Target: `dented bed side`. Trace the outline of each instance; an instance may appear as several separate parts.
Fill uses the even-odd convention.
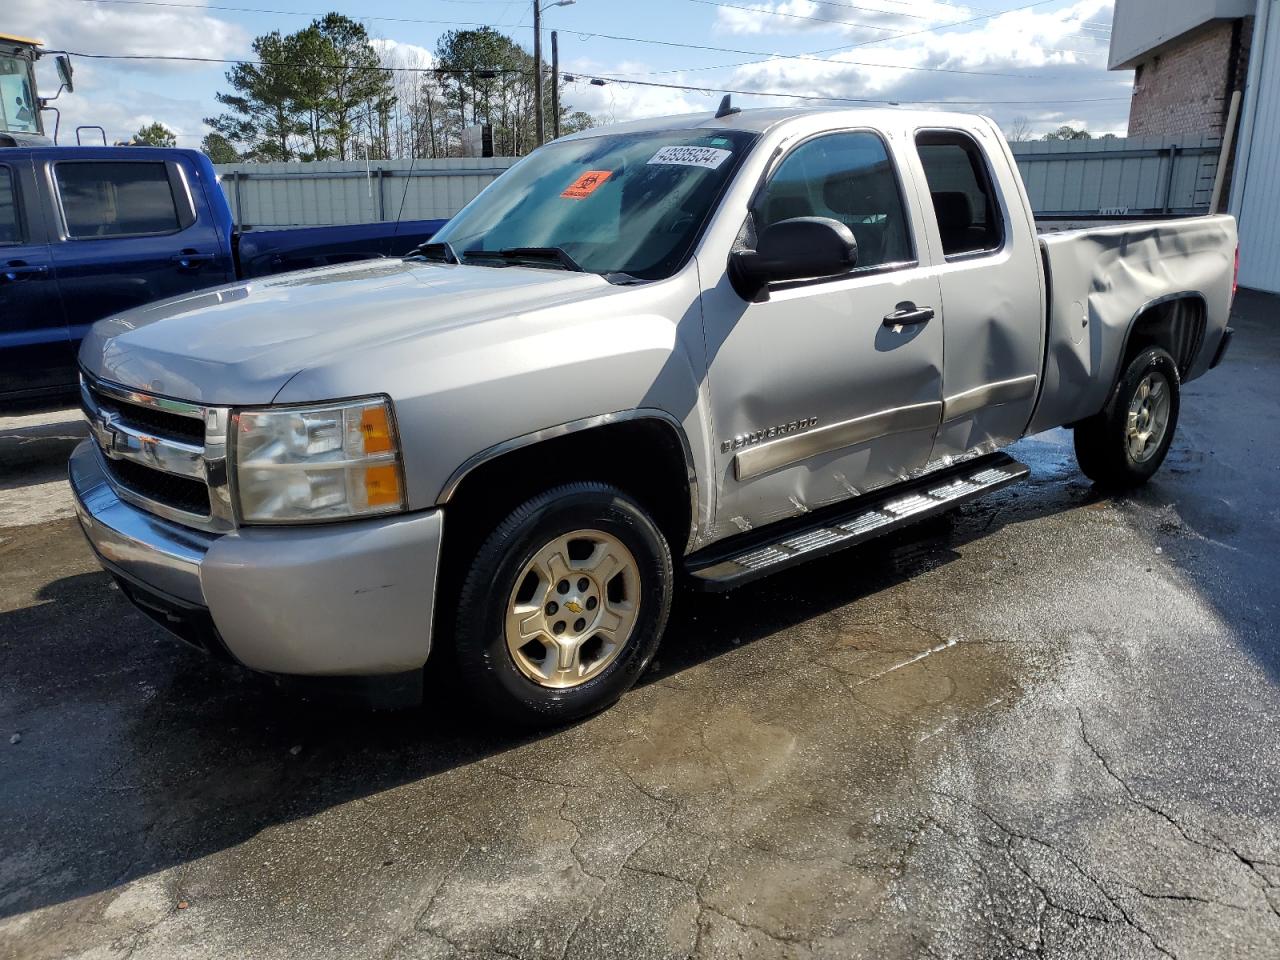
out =
[[[1101,411],[1118,379],[1132,330],[1143,315],[1163,304],[1184,300],[1200,312],[1203,325],[1182,372],[1186,381],[1206,372],[1226,329],[1232,294],[1236,232],[1234,218],[1222,215],[1122,224],[1042,235],[1040,239],[1049,291],[1045,366],[1040,398],[1026,433],[1031,434],[1078,421]]]

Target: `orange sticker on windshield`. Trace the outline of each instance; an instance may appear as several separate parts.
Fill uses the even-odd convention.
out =
[[[593,170],[582,174],[572,185],[562,192],[561,197],[571,199],[582,199],[588,196],[609,179],[612,171],[604,170]]]

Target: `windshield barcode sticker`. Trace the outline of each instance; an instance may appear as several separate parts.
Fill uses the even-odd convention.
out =
[[[648,165],[658,164],[694,166],[715,170],[732,155],[732,151],[718,148],[695,146],[667,146],[661,148],[652,158],[647,161]]]

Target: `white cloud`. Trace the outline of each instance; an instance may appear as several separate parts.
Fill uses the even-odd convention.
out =
[[[62,95],[51,105],[60,109],[59,144],[76,143],[76,127],[82,125],[103,126],[108,143],[124,140],[143,126],[157,120],[177,134],[179,146],[196,147],[207,129],[202,120],[210,109],[203,99],[164,95],[140,89],[131,73],[103,67],[93,61],[77,61],[75,68],[76,93]],[[50,96],[57,88],[57,81],[51,61],[47,58],[38,64],[38,81],[41,91]],[[100,143],[102,134],[86,129],[83,133],[86,143]],[[45,113],[46,133],[54,134],[54,114]]]
[[[65,49],[79,52],[130,55],[162,54],[168,56],[223,58],[246,54],[250,39],[241,27],[218,17],[189,10],[173,10],[160,7],[101,5],[75,0],[5,0],[6,23],[22,25],[22,33],[43,39],[48,49]],[[156,71],[199,69],[198,65],[167,61],[135,62],[132,69]]]
[[[377,52],[382,63],[388,66],[403,67],[428,68],[436,64],[434,51],[422,46],[384,38],[372,38],[370,42]]]
[[[173,61],[103,60],[74,56],[75,93],[61,95],[53,105],[61,111],[59,143],[74,143],[76,125],[101,125],[109,142],[126,139],[140,127],[157,120],[179,134],[179,146],[197,146],[205,131],[203,117],[217,109],[211,93],[222,86],[222,75],[229,66]],[[88,54],[189,56],[221,59],[248,55],[251,37],[239,26],[206,13],[140,6],[90,4],[79,0],[5,0],[6,23],[21,24],[23,33],[43,39],[46,50],[64,50]],[[37,63],[37,80],[42,94],[50,97],[58,88],[53,59],[47,56]],[[47,132],[53,133],[54,116],[45,114]],[[85,131],[86,138],[101,136],[95,132]],[[181,95],[189,88],[193,96]]]
[[[797,37],[812,37],[801,46],[827,50],[804,59],[778,57],[732,69],[659,71],[651,64],[573,56],[574,49],[596,51],[594,42],[576,48],[562,35],[563,70],[669,83],[777,91],[810,95],[915,101],[961,99],[958,109],[985,111],[1007,126],[1014,117],[1026,117],[1037,135],[1066,123],[1085,124],[1094,132],[1124,132],[1132,75],[1105,72],[1106,29],[1086,22],[1109,23],[1112,0],[1080,0],[1061,10],[1025,9],[949,29],[927,29],[986,13],[990,5],[967,7],[924,0],[853,0],[853,6],[809,0],[714,0],[752,11],[716,6],[712,37],[682,34],[680,40],[770,50],[775,36],[793,50]],[[1,0],[7,25],[46,40],[47,49],[228,58],[249,56],[251,34],[209,10],[184,10],[66,0]],[[121,139],[155,119],[181,134],[180,145],[195,146],[206,130],[202,119],[219,111],[213,94],[227,88],[222,76],[229,66],[158,61],[105,61],[77,58],[75,94],[61,96],[63,142],[73,142],[76,124],[102,124],[111,140]],[[607,122],[711,110],[721,95],[612,81],[601,88],[581,79],[565,92],[565,103]],[[435,62],[429,47],[379,37],[372,42],[388,65],[429,66]],[[47,96],[57,89],[52,57],[38,64],[39,83]],[[734,96],[742,106],[774,106],[797,102],[775,98]],[[988,76],[896,69],[908,65],[1017,76]],[[991,101],[1044,101],[1063,96],[1076,99],[1117,98],[1093,103],[1076,102],[1004,104]],[[618,32],[659,35],[658,25],[624,30],[619,20]],[[723,58],[690,55],[682,61],[694,65]],[[751,35],[751,40],[726,41],[725,34]],[[887,40],[890,32],[920,32],[910,36]]]
[[[714,109],[715,103],[707,100],[700,94],[681,90],[610,81],[604,86],[593,86],[588,79],[580,77],[562,93],[562,101],[572,109],[588,112],[603,124],[642,118],[684,114]],[[589,60],[579,59],[568,65],[562,65],[562,72],[577,76],[577,71],[593,75],[617,76],[648,72],[652,68],[643,63],[623,62],[607,67]],[[662,82],[677,84],[686,82],[677,75],[662,78]]]
[[[1078,122],[1085,113],[1091,128],[1099,132],[1123,132],[1131,87],[1131,75],[1105,71],[1105,37],[1083,21],[1108,21],[1112,0],[1080,0],[1068,8],[1043,13],[1032,10],[1010,12],[959,30],[922,33],[892,41],[800,59],[777,57],[735,68],[726,86],[818,96],[881,99],[900,102],[957,100],[955,109],[988,113],[1004,123],[1016,116],[1034,118],[1038,133],[1068,122],[1068,111]],[[1063,95],[1078,101],[1095,100],[1099,102],[1048,102]]]
[[[856,6],[817,2],[813,0],[780,0],[776,2],[750,2],[746,0],[713,0],[717,5],[716,27],[721,31],[734,34],[841,33],[845,39],[868,40],[883,38],[890,34],[922,29],[942,24],[962,21],[975,16],[974,12],[963,6],[937,3],[930,0],[908,3],[898,0],[861,0]]]

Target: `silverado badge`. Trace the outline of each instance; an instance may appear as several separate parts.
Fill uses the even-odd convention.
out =
[[[806,431],[817,425],[818,421],[817,417],[809,417],[735,436],[732,440],[724,440],[721,444],[722,453],[728,452],[757,444],[765,440],[788,434]]]

